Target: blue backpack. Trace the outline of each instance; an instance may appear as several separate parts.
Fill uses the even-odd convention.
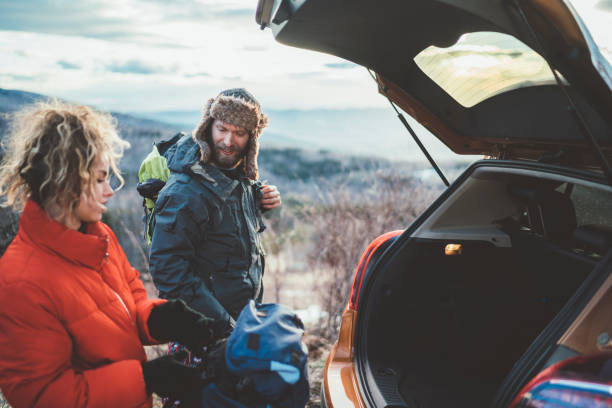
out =
[[[303,408],[309,400],[309,386],[307,368],[307,349],[302,340],[304,329],[303,323],[291,309],[279,304],[256,304],[252,299],[240,313],[233,331],[227,340],[212,348],[205,364],[205,378],[209,383],[204,389],[202,395],[202,408],[243,408],[248,407]]]

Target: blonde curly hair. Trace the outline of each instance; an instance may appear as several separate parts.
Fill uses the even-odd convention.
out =
[[[0,195],[5,197],[2,206],[9,206],[18,211],[22,211],[27,199],[31,198],[44,208],[51,204],[58,209],[60,218],[74,213],[78,205],[82,193],[91,194],[95,180],[92,168],[97,161],[104,157],[108,159],[111,170],[120,183],[119,189],[124,183],[118,167],[118,162],[129,143],[121,139],[117,133],[115,120],[107,113],[98,112],[86,106],[70,104],[54,100],[33,104],[11,115],[12,117],[7,151],[0,167]]]

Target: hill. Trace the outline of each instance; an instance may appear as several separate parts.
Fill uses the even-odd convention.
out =
[[[137,172],[140,161],[150,151],[153,141],[162,139],[171,136],[178,131],[178,127],[153,120],[144,118],[139,118],[134,116],[111,112],[112,116],[117,120],[118,128],[119,132],[123,138],[130,142],[131,148],[127,150],[124,158],[122,161],[122,169],[128,173],[133,173]],[[38,94],[16,90],[10,90],[0,89],[0,139],[4,140],[7,131],[8,119],[7,115],[29,104],[48,99],[49,97]]]

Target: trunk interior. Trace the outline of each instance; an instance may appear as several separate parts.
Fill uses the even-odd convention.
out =
[[[565,208],[574,210],[566,184],[520,177],[482,175],[469,180],[397,250],[370,282],[363,314],[357,319],[367,319],[367,324],[358,323],[358,343],[356,347],[370,390],[375,389],[385,403],[376,406],[441,407],[487,407],[510,370],[544,328],[566,303],[597,264],[601,256],[573,248],[571,236],[576,227],[576,219],[569,220]],[[461,255],[445,255],[445,246],[450,243],[462,245]],[[482,193],[492,189],[501,193],[496,199]],[[546,194],[530,194],[543,186]],[[463,224],[457,222],[457,213],[461,213]],[[541,203],[533,207],[535,196]],[[534,218],[535,208],[541,219]]]

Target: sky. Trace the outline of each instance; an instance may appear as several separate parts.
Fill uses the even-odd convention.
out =
[[[148,112],[174,110],[199,110],[206,99],[226,88],[238,85],[246,87],[269,109],[335,109],[388,107],[388,102],[378,94],[375,84],[364,68],[338,58],[323,54],[289,47],[275,42],[270,30],[260,30],[254,20],[256,0],[78,0],[0,0],[0,88],[25,90],[93,105],[100,109],[124,112]],[[612,61],[612,0],[574,0],[573,4],[590,29],[594,38],[608,59]]]
[[[31,91],[91,104],[103,109],[124,111],[173,110],[198,110],[206,99],[215,95],[222,89],[239,85],[246,87],[267,107],[274,109],[304,109],[372,106],[375,84],[364,69],[340,59],[326,55],[288,47],[275,42],[270,30],[260,30],[254,19],[256,1],[220,0],[187,1],[137,0],[20,0],[11,1],[0,0],[0,87]]]

